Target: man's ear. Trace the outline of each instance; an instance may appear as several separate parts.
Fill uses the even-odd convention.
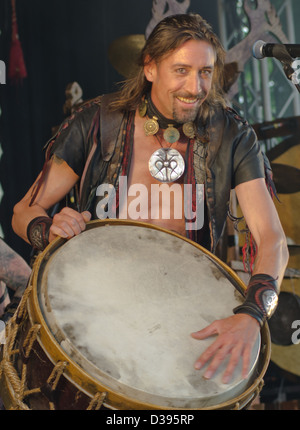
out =
[[[144,71],[145,76],[146,78],[149,82],[153,82],[154,79],[156,75],[157,66],[155,61],[150,59],[150,58],[148,55],[145,60]]]

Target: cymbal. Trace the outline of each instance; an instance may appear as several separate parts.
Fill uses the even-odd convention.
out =
[[[293,279],[284,279],[281,286],[281,291],[279,297],[279,304],[273,316],[269,321],[269,325],[271,336],[271,361],[284,370],[300,377],[300,343],[294,344],[291,340],[292,333],[294,336],[293,340],[300,339],[299,326],[291,331],[291,324],[295,321],[300,321],[300,278],[295,278]],[[285,345],[278,344],[280,343],[278,342],[285,343]],[[284,328],[280,327],[281,324]]]
[[[271,163],[271,167],[273,172],[274,183],[278,194],[286,194],[295,193],[300,191],[300,169],[295,167],[283,164],[277,163]]]
[[[300,344],[295,344],[288,346],[283,346],[272,343],[271,348],[272,353],[271,354],[271,359],[276,365],[290,373],[300,376]]]
[[[110,44],[108,52],[108,58],[112,65],[117,71],[121,75],[126,78],[129,78],[135,75],[138,68],[138,59],[141,52],[145,44],[145,36],[141,34],[134,34],[130,35],[123,36],[115,40]]]
[[[271,163],[280,157],[285,154],[291,149],[300,145],[300,139],[299,135],[294,135],[288,137],[281,142],[277,145],[267,150],[266,151],[267,158],[268,158]]]
[[[284,278],[291,279],[295,279],[300,278],[300,270],[288,267],[287,267],[284,274]]]
[[[279,295],[278,306],[274,314],[269,321],[269,327],[271,335],[271,341],[278,345],[293,345],[293,334],[296,330],[292,327],[294,321],[298,321],[300,326],[300,297],[296,294],[290,293],[292,292],[281,291]]]

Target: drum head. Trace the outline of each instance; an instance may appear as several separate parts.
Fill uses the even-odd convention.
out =
[[[104,386],[140,403],[177,408],[199,408],[219,404],[241,394],[254,378],[260,347],[259,338],[253,352],[248,380],[241,378],[241,362],[229,384],[222,384],[221,379],[226,362],[211,380],[203,379],[204,370],[194,370],[194,362],[212,342],[213,338],[201,341],[193,339],[189,334],[203,328],[215,320],[231,315],[234,307],[241,303],[242,297],[235,287],[230,275],[212,256],[190,242],[167,231],[135,225],[103,225],[97,228],[92,228],[66,242],[54,252],[44,266],[38,293],[42,313],[56,340],[72,359]]]

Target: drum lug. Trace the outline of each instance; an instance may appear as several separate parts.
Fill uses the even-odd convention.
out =
[[[99,392],[95,394],[95,395],[92,399],[87,409],[88,410],[98,410],[102,407],[107,395],[107,392],[103,392],[101,393]]]
[[[245,403],[243,403],[237,402],[234,406],[233,410],[240,410],[247,409],[258,395],[259,395],[263,387],[264,383],[263,379],[259,384],[255,391],[252,393],[251,397],[246,399]]]
[[[50,409],[54,409],[54,405],[56,398],[57,390],[56,390],[59,380],[62,375],[64,371],[64,370],[69,363],[64,361],[59,361],[55,366],[46,382],[40,389],[41,393],[49,400],[50,408]]]
[[[28,333],[26,338],[23,343],[23,344],[20,348],[20,354],[23,364],[27,364],[30,357],[31,347],[32,349],[33,344],[35,341],[41,326],[38,324],[36,324],[32,327],[31,327]]]
[[[27,286],[15,314],[15,321],[18,326],[24,319],[25,315],[27,311],[27,304],[28,298],[31,293],[33,287],[30,285],[31,286]]]

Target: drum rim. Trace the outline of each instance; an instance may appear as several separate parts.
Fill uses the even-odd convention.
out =
[[[42,265],[46,263],[52,252],[56,250],[68,240],[58,237],[50,243],[42,253],[38,255],[34,264],[32,274],[29,283],[33,287],[27,303],[28,311],[31,323],[39,323],[41,327],[38,337],[38,340],[41,345],[52,344],[51,349],[45,352],[54,364],[58,361],[67,361],[69,364],[64,372],[64,376],[78,386],[86,394],[92,398],[96,394],[106,392],[109,400],[102,403],[108,407],[118,408],[118,405],[128,405],[127,409],[150,409],[155,410],[164,409],[166,410],[183,409],[158,405],[144,402],[116,392],[103,384],[87,372],[69,356],[65,352],[56,339],[47,324],[40,307],[38,292],[38,279],[41,274],[40,272]],[[261,349],[262,353],[258,360],[259,374],[246,390],[241,394],[231,399],[216,405],[198,408],[183,408],[186,410],[207,410],[232,409],[231,406],[235,405],[234,409],[239,409],[240,404],[248,404],[259,392],[263,384],[262,380],[268,367],[271,355],[271,344],[269,328],[266,323],[261,331]],[[87,223],[86,230],[89,230],[98,226],[113,225],[124,225],[148,228],[164,232],[181,239],[189,243],[199,249],[213,260],[219,265],[230,275],[237,285],[242,291],[246,291],[246,286],[233,270],[217,257],[205,248],[195,242],[172,231],[148,223],[129,220],[111,219],[105,220],[94,220]],[[264,358],[262,368],[260,365],[263,358]]]

